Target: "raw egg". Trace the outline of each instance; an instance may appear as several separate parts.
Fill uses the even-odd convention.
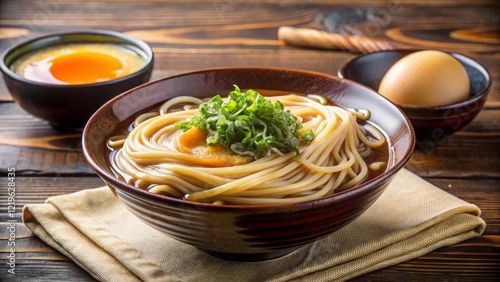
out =
[[[122,45],[116,44],[103,44],[84,43],[80,44],[70,44],[54,46],[29,53],[21,57],[13,63],[12,70],[16,73],[28,79],[38,82],[56,84],[85,84],[96,83],[116,79],[133,73],[144,67],[146,62],[145,58],[133,50]]]
[[[464,101],[469,97],[470,89],[470,85],[469,78],[465,69],[461,63],[452,56],[444,52],[432,50],[425,50],[416,52],[405,56],[394,64],[383,77],[378,92],[396,104],[405,105],[428,106],[439,106],[451,104]]]

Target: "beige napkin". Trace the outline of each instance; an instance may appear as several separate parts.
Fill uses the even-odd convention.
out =
[[[97,279],[103,281],[287,281],[343,281],[379,269],[421,256],[437,248],[458,243],[481,234],[485,228],[485,223],[480,217],[479,208],[447,193],[425,181],[404,168],[398,174],[376,203],[361,216],[349,225],[326,238],[305,246],[282,258],[260,262],[238,262],[221,260],[183,243],[176,241],[144,224],[128,211],[106,187],[86,190],[67,195],[52,197],[43,204],[25,205],[23,216],[24,223],[41,239],[70,258]]]

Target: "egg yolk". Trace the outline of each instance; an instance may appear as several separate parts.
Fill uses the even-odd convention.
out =
[[[111,55],[97,52],[85,51],[87,52],[77,52],[64,55],[50,59],[47,63],[51,64],[49,71],[57,80],[71,84],[91,83],[115,79],[119,77],[124,66],[121,60]]]
[[[39,82],[57,84],[86,84],[97,83],[111,80],[126,76],[142,68],[145,64],[145,58],[133,50],[117,44],[87,44],[76,44],[58,45],[28,53],[22,56],[14,62],[11,68],[16,73],[28,79]]]

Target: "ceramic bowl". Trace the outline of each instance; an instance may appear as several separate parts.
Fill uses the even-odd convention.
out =
[[[455,53],[448,53],[455,58],[464,66],[469,77],[471,91],[468,100],[450,105],[426,107],[420,106],[398,105],[409,118],[414,128],[417,139],[417,148],[427,151],[433,150],[450,136],[471,122],[482,109],[487,98],[491,85],[491,78],[489,73],[486,68],[476,61],[466,56]],[[378,90],[381,80],[392,65],[405,56],[420,50],[392,50],[370,53],[355,57],[345,63],[338,72],[339,77],[348,79],[360,83],[373,89]]]
[[[180,241],[194,246],[220,258],[243,261],[256,261],[280,257],[330,234],[354,220],[375,202],[396,174],[409,159],[413,151],[415,140],[410,122],[396,106],[367,87],[330,75],[306,71],[269,68],[217,68],[197,71],[178,75],[151,82],[122,94],[108,102],[91,117],[83,133],[83,149],[88,163],[132,213],[149,225]],[[151,193],[128,184],[116,178],[109,166],[108,158],[105,153],[107,140],[123,123],[128,124],[139,111],[154,106],[178,95],[189,95],[197,97],[210,97],[219,93],[229,93],[233,89],[233,83],[242,88],[321,94],[341,106],[369,110],[371,114],[371,121],[378,124],[389,140],[392,163],[383,174],[353,188],[315,200],[295,204],[256,206],[230,205],[217,205],[191,202]]]
[[[22,42],[7,49],[2,55],[0,61],[0,68],[6,85],[12,97],[24,110],[33,115],[45,120],[58,129],[82,130],[91,115],[101,106],[115,96],[127,90],[149,81],[153,68],[153,52],[149,45],[138,39],[118,32],[93,30],[91,31],[80,31],[52,34]],[[16,59],[29,52],[56,45],[69,43],[107,43],[122,44],[135,51],[145,58],[145,65],[139,70],[127,76],[107,81],[95,83],[67,85],[43,83],[27,79],[13,72],[11,66]]]

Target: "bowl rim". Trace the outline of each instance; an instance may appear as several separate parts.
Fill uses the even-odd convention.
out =
[[[59,88],[69,88],[94,87],[118,83],[147,70],[154,61],[154,53],[151,46],[141,39],[117,31],[94,29],[84,29],[80,30],[77,30],[61,32],[56,32],[43,35],[22,41],[11,46],[4,51],[0,57],[0,69],[3,74],[21,82],[34,85]],[[28,79],[12,71],[10,67],[6,64],[5,60],[14,50],[33,43],[51,38],[59,38],[59,40],[65,37],[75,35],[98,35],[107,36],[111,38],[118,38],[127,41],[124,45],[132,45],[145,53],[146,57],[143,67],[125,76],[106,81],[91,83],[69,84],[57,84],[40,82]],[[34,49],[30,50],[19,55],[14,58],[15,60],[21,56],[33,51],[39,50],[60,44],[62,42],[56,42]],[[76,41],[72,42],[65,42],[61,44],[84,43],[85,43],[85,40]]]
[[[401,160],[393,165],[382,174],[349,189],[335,193],[313,200],[287,204],[259,205],[216,205],[208,203],[193,202],[153,193],[138,188],[122,181],[110,173],[101,168],[90,155],[87,142],[86,140],[90,134],[91,127],[95,123],[102,111],[111,107],[114,103],[133,92],[164,80],[174,79],[174,78],[196,74],[211,72],[236,71],[269,71],[278,72],[282,71],[310,75],[318,76],[339,81],[343,79],[333,75],[314,71],[298,69],[271,67],[216,67],[214,68],[206,68],[172,75],[148,82],[124,92],[108,101],[95,112],[88,121],[82,133],[82,147],[85,158],[94,171],[105,181],[107,185],[112,184],[113,189],[123,190],[127,193],[144,197],[151,201],[156,202],[175,204],[181,206],[187,206],[198,209],[208,209],[216,211],[227,211],[238,212],[259,211],[264,212],[268,211],[281,212],[292,209],[300,209],[312,206],[320,206],[326,204],[333,198],[338,199],[346,199],[351,198],[360,193],[371,188],[375,185],[390,179],[407,163],[413,153],[416,142],[416,137],[411,122],[401,109],[386,99],[389,104],[394,107],[401,115],[405,122],[406,126],[410,131],[410,143],[407,150],[402,155]],[[376,94],[371,88],[349,80],[345,80]]]
[[[338,77],[356,82],[367,87],[368,87],[378,93],[378,89],[374,89],[361,83],[346,77],[344,70],[346,67],[356,61],[365,57],[382,53],[406,53],[411,54],[420,51],[426,51],[430,50],[443,52],[448,54],[460,61],[465,60],[484,75],[486,79],[486,83],[485,87],[464,101],[454,103],[445,105],[433,106],[422,106],[402,104],[394,104],[404,109],[413,110],[443,111],[466,106],[470,104],[473,104],[482,99],[488,94],[492,84],[491,74],[485,66],[481,63],[468,56],[461,53],[434,49],[395,49],[391,50],[382,50],[355,56],[343,63],[337,72]]]

